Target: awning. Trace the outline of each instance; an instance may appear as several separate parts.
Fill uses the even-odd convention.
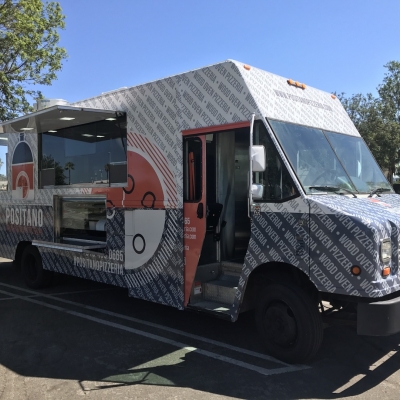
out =
[[[38,133],[61,129],[119,117],[125,114],[121,111],[85,108],[60,105],[56,105],[12,120],[0,123],[0,134],[15,133]]]

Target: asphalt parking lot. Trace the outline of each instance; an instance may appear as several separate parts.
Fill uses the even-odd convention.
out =
[[[322,348],[313,361],[307,365],[291,366],[270,358],[264,352],[256,332],[252,313],[244,313],[235,324],[206,315],[177,310],[128,297],[126,290],[62,275],[57,276],[52,286],[46,290],[36,291],[25,288],[21,278],[8,260],[0,259],[0,399],[71,399],[85,397],[96,399],[210,399],[230,398],[245,399],[332,399],[350,397],[362,399],[398,399],[400,386],[400,335],[383,338],[357,336],[353,326],[334,326],[325,328]]]

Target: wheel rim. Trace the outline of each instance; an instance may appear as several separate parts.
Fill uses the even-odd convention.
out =
[[[292,310],[285,302],[274,302],[269,304],[265,311],[264,322],[265,331],[268,338],[270,340],[275,344],[283,348],[292,348],[296,342],[297,334],[297,324]]]
[[[34,281],[37,278],[38,274],[38,270],[36,261],[35,257],[31,256],[28,256],[26,262],[27,266],[26,270],[28,278],[30,281]]]

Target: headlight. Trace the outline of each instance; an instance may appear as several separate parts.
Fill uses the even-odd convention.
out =
[[[386,263],[390,261],[391,257],[392,250],[391,249],[391,242],[389,238],[385,238],[387,239],[383,239],[381,242],[380,254],[382,262]]]

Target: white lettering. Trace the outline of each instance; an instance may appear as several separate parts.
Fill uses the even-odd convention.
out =
[[[6,224],[36,227],[43,227],[43,209],[27,208],[16,208],[6,207]]]

